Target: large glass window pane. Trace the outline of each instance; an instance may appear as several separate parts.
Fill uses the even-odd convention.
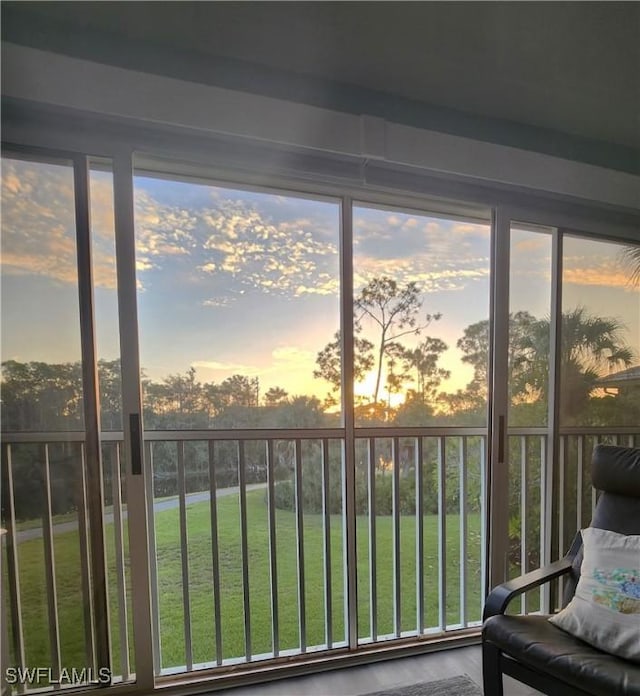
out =
[[[354,209],[354,298],[356,423],[360,425],[416,425],[457,424],[480,425],[486,423],[488,344],[490,227],[488,222],[450,219],[419,213],[359,206]]]
[[[340,382],[341,360],[339,346],[333,338],[339,323],[339,205],[332,202],[218,187],[206,184],[135,176],[136,229],[141,357],[145,411],[145,428],[313,427],[339,423],[341,405]],[[330,347],[317,357],[327,343]]]
[[[511,229],[509,296],[509,426],[546,426],[548,419],[548,368],[550,357],[549,319],[551,310],[551,260],[552,238],[551,230],[532,226],[518,225]]]
[[[2,177],[2,406],[2,429],[12,431],[38,431],[79,430],[83,429],[80,335],[78,308],[78,283],[75,232],[73,172],[69,164],[34,162],[3,158]]]
[[[595,500],[588,471],[592,451],[597,442],[638,446],[640,442],[640,285],[638,281],[638,245],[628,245],[565,234],[563,241],[561,347],[559,361],[560,451],[558,465],[557,537],[554,541],[559,555],[566,551],[576,531],[590,522]]]
[[[637,425],[640,421],[640,289],[637,273],[639,247],[566,235],[563,243],[562,344],[560,359],[560,425],[601,426]]]

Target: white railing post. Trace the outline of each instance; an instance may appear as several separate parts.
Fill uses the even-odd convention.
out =
[[[321,459],[322,471],[322,521],[324,582],[325,634],[325,640],[328,650],[333,646],[333,638],[332,589],[332,565],[331,542],[330,475],[329,442],[325,437],[322,441]]]
[[[368,457],[368,525],[369,567],[369,594],[370,624],[371,640],[375,642],[378,638],[377,619],[377,577],[376,528],[377,517],[376,504],[376,472],[375,449],[375,438],[369,438],[367,451]]]
[[[237,445],[238,469],[239,503],[241,542],[242,574],[243,608],[244,622],[245,656],[247,661],[251,661],[252,655],[251,614],[250,598],[249,575],[248,531],[247,520],[245,440],[238,440]]]
[[[527,517],[529,508],[528,485],[529,473],[528,450],[528,441],[526,435],[521,435],[520,438],[520,569],[522,574],[526,573],[528,569],[528,545],[527,540],[528,530]],[[527,614],[527,593],[523,593],[521,597],[521,613]]]
[[[115,554],[119,619],[120,655],[121,670],[123,681],[128,681],[130,677],[128,614],[125,569],[124,542],[122,505],[120,443],[114,441],[112,445],[111,456],[112,474],[111,481]]]
[[[177,476],[179,511],[179,521],[181,568],[183,611],[183,630],[184,634],[186,667],[188,672],[193,669],[193,659],[190,592],[189,560],[188,545],[188,532],[186,508],[186,479],[184,449],[184,441],[177,441]]]
[[[271,632],[273,657],[279,657],[279,615],[278,592],[277,554],[276,533],[276,517],[275,482],[274,441],[270,439],[267,442],[267,495],[269,538],[270,569],[271,609],[272,621]]]
[[[160,634],[160,613],[157,556],[155,525],[155,504],[153,444],[147,440],[144,444],[146,477],[145,482],[145,501],[147,506],[148,534],[149,579],[151,596],[150,600],[152,612],[151,616],[152,624],[153,658],[154,673],[157,677],[161,673],[162,657]]]
[[[416,437],[414,441],[415,462],[416,492],[415,512],[416,518],[416,604],[417,614],[416,621],[417,631],[419,635],[423,634],[425,629],[424,604],[424,506],[423,496],[424,484],[423,459],[423,441],[422,437]]]
[[[440,630],[444,631],[447,625],[446,608],[446,590],[447,580],[446,561],[447,557],[446,546],[446,438],[442,435],[438,440],[437,476],[438,494],[438,595],[439,599],[438,610],[438,622]]]
[[[392,480],[392,505],[393,527],[393,574],[394,608],[393,614],[394,618],[394,628],[396,637],[400,638],[402,629],[402,608],[401,604],[402,600],[401,583],[401,550],[400,527],[400,456],[399,437],[394,437],[392,441],[392,459],[393,463]]]
[[[466,627],[468,622],[467,611],[467,596],[468,530],[467,501],[467,484],[468,464],[467,460],[468,454],[466,436],[460,436],[458,444],[459,448],[459,561],[460,568],[459,589],[460,626]]]

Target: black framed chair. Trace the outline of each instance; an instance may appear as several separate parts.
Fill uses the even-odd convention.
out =
[[[484,696],[503,696],[503,673],[511,676],[550,696],[640,696],[640,665],[605,653],[574,637],[550,623],[547,615],[514,616],[505,614],[509,602],[524,593],[560,577],[564,577],[563,607],[573,598],[579,578],[582,559],[582,540],[579,532],[568,553],[563,559],[498,586],[491,591],[485,604],[482,644]],[[599,444],[594,450],[591,467],[592,485],[601,492],[591,523],[592,527],[629,535],[640,535],[640,449]]]

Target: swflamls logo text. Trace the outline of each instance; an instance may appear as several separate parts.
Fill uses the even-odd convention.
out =
[[[105,685],[111,682],[111,670],[105,667],[95,670],[91,668],[63,668],[58,672],[49,667],[8,667],[5,671],[5,677],[7,685],[35,685],[39,684],[56,685],[75,685],[98,684]]]

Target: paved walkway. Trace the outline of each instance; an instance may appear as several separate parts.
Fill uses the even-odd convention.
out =
[[[179,507],[179,499],[176,495],[169,498],[161,498],[154,501],[154,513],[160,512]],[[41,526],[17,532],[17,541],[20,542],[40,538],[44,534]],[[77,520],[54,524],[53,528],[54,534],[59,534],[77,530],[78,524]],[[186,500],[187,504],[193,504],[208,501],[210,497],[209,491],[204,491],[186,494]],[[216,498],[237,494],[240,491],[238,486],[230,487],[216,490]],[[246,490],[249,491],[267,487],[265,483],[257,483],[255,484],[247,484]],[[112,511],[107,511],[104,515],[104,524],[113,522],[114,516]],[[123,519],[127,517],[126,506],[123,505],[122,515]]]

